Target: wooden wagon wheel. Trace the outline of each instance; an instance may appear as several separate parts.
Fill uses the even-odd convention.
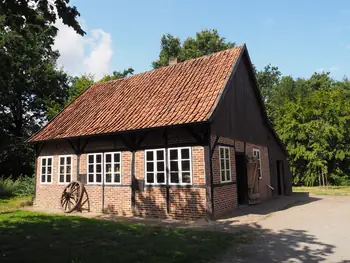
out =
[[[74,181],[67,185],[63,191],[61,198],[61,206],[64,212],[66,213],[70,213],[76,209],[80,204],[84,191],[83,192],[84,188],[82,183],[77,181]]]

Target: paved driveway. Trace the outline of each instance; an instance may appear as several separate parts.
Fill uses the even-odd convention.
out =
[[[294,206],[284,210],[273,213],[257,222],[247,226],[250,237],[254,237],[255,241],[247,245],[232,248],[223,258],[222,262],[340,262],[350,262],[350,197],[334,196],[323,196],[321,197],[313,197],[298,203]]]

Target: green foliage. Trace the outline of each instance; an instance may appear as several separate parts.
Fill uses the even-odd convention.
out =
[[[0,197],[8,197],[15,196],[19,197],[30,196],[34,195],[34,190],[35,178],[33,177],[25,176],[21,176],[15,180],[10,177],[5,178],[3,175],[1,178],[0,176]]]
[[[257,73],[257,78],[264,97],[268,115],[272,121],[277,132],[285,144],[290,155],[289,158],[294,177],[294,183],[303,183],[307,185],[325,185],[329,184],[344,185],[349,184],[350,164],[350,87],[348,79],[338,82],[331,79],[328,73],[316,73],[308,79],[294,79],[288,76],[280,78],[281,74],[276,67],[267,66],[263,71]]]
[[[121,79],[133,74],[134,73],[134,69],[133,68],[129,68],[122,71],[115,71],[110,75],[105,75],[102,79],[97,82],[100,83],[101,83],[113,80]]]
[[[15,179],[21,174],[29,174],[33,173],[34,150],[26,144],[24,140],[40,128],[46,121],[47,100],[60,104],[65,100],[68,88],[68,76],[62,71],[57,69],[56,61],[59,53],[51,49],[58,29],[52,25],[52,17],[44,10],[46,1],[33,1],[40,5],[36,9],[29,7],[28,1],[1,1],[0,6],[0,133],[1,137],[0,152],[0,171],[5,175],[13,175]],[[67,7],[62,3],[62,11]],[[61,0],[54,3],[60,4]]]
[[[171,35],[172,34],[163,35],[161,39],[161,49],[158,60],[151,63],[153,67],[155,69],[165,66],[167,66],[171,58],[178,58],[182,61],[195,58],[231,48],[235,46],[235,43],[225,41],[225,38],[221,37],[216,29],[211,29],[209,30],[204,30],[196,33],[196,38],[191,37],[187,38],[182,44],[180,39]]]

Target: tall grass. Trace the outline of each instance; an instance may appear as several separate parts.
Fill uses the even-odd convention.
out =
[[[21,176],[17,179],[15,180],[10,177],[5,178],[3,175],[1,178],[0,176],[0,197],[9,197],[18,196],[18,197],[34,195],[34,177],[25,176]]]

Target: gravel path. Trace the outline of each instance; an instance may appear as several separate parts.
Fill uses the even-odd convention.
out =
[[[245,226],[248,230],[250,237],[254,237],[254,241],[247,245],[232,248],[223,258],[220,262],[224,263],[235,262],[340,262],[350,262],[350,196],[314,196],[295,205],[287,209],[273,213],[257,222]]]

